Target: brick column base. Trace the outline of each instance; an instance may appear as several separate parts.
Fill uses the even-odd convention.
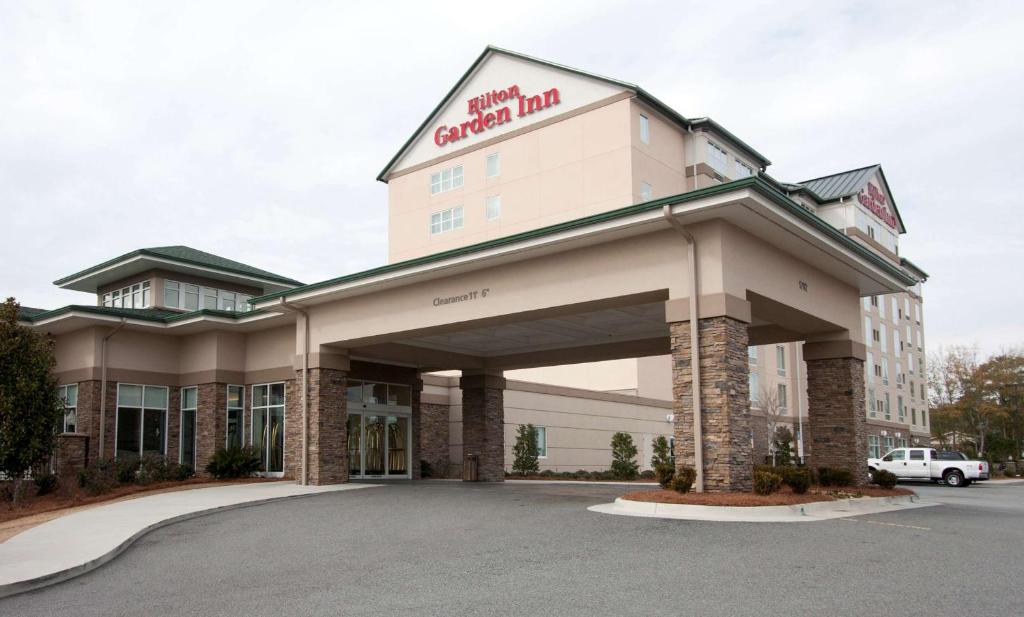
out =
[[[808,463],[812,468],[829,467],[849,470],[853,474],[855,485],[867,484],[867,470],[866,465],[867,447],[865,409],[864,363],[859,358],[807,359],[808,429],[809,444]]]
[[[460,381],[462,396],[463,447],[464,455],[475,455],[479,458],[478,471],[478,480],[488,482],[504,482],[504,419],[503,392],[505,388],[505,379],[499,375],[465,373]]]
[[[699,336],[701,397],[703,444],[704,490],[708,492],[743,492],[752,490],[752,456],[751,452],[748,347],[747,323],[728,317],[722,316],[698,320]],[[669,324],[672,357],[674,429],[677,466],[695,466],[690,322],[673,322]]]
[[[450,409],[448,405],[421,402],[420,407],[421,426],[419,439],[420,449],[420,458],[430,465],[434,477],[439,478],[451,477],[449,473],[450,461],[449,419]]]
[[[347,373],[340,370],[325,368],[309,369],[310,379],[308,410],[308,443],[309,447],[308,472],[309,483],[315,485],[344,483],[348,481],[347,440]],[[297,384],[302,384],[302,371],[297,371]],[[295,467],[301,475],[301,457]],[[301,444],[301,426],[300,422],[298,436]],[[301,398],[299,402],[301,420]]]
[[[54,463],[55,473],[62,478],[72,481],[76,480],[78,472],[86,467],[89,451],[89,435],[80,433],[64,433],[58,435]]]

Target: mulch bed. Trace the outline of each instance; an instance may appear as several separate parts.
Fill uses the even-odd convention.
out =
[[[599,480],[587,478],[557,477],[538,475],[529,475],[525,476],[516,475],[504,477],[506,481],[526,480],[561,481],[582,482],[605,483],[652,483],[656,481],[653,479],[648,479],[638,478],[634,480]]]
[[[631,492],[623,495],[622,499],[634,501],[673,504],[742,507],[795,505],[855,497],[873,497],[915,495],[913,491],[903,488],[885,489],[875,486],[870,487],[828,488],[813,488],[803,495],[793,493],[789,487],[784,487],[777,492],[770,495],[758,495],[754,493],[680,493],[664,489]]]

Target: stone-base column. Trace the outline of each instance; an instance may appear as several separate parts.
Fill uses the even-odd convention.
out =
[[[89,445],[86,464],[92,464],[97,460],[98,456],[100,412],[101,381],[97,380],[78,382],[78,389],[77,424],[76,428],[77,432],[88,436]],[[112,453],[108,453],[107,457],[112,457]]]
[[[748,346],[747,324],[731,317],[722,316],[699,319],[700,393],[703,441],[704,490],[708,492],[748,491],[752,489],[752,455],[751,451]],[[673,399],[676,466],[695,466],[690,325],[689,321],[669,323],[673,376]]]
[[[863,355],[863,345],[858,353],[857,344],[846,343],[851,350],[843,357],[823,357],[835,354],[836,343],[805,343],[804,353],[807,369],[808,417],[806,443],[809,447],[808,463],[812,468],[830,467],[849,470],[853,474],[855,484],[867,484],[867,437],[865,409],[864,361],[857,355]]]
[[[411,389],[411,422],[410,449],[408,456],[408,462],[411,479],[422,479],[422,466],[421,461],[422,457],[420,444],[422,427],[422,407],[423,381],[417,377],[410,385]]]
[[[55,473],[62,478],[74,481],[77,477],[77,472],[85,468],[89,453],[89,435],[81,433],[63,433],[58,436],[55,450],[54,469]]]
[[[317,485],[343,483],[348,481],[347,440],[347,371],[328,368],[309,368],[310,384],[308,406],[308,480],[310,484]],[[300,444],[300,457],[295,466],[297,474],[301,474],[301,422],[297,434]],[[299,370],[296,381],[301,386],[303,373]],[[301,399],[298,399],[299,413],[301,419]],[[301,388],[297,393],[301,398]]]
[[[216,452],[226,447],[227,383],[208,383],[199,385],[197,389],[196,451],[195,471],[199,475],[205,475],[205,468]]]
[[[420,458],[429,464],[435,478],[452,477],[449,472],[450,462],[450,405],[433,402],[421,402],[420,407],[421,429],[419,441],[420,447]]]
[[[504,418],[503,395],[506,383],[500,373],[478,373],[464,372],[460,382],[462,398],[463,449],[464,455],[475,455],[479,458],[478,477],[479,481],[496,482],[504,482]]]

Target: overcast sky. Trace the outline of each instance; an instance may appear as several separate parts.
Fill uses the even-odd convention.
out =
[[[881,162],[909,232],[901,238],[901,253],[932,274],[924,290],[927,345],[979,344],[985,352],[1024,342],[1024,244],[1018,171],[1024,147],[1024,2],[967,2],[562,2],[518,0],[500,3],[290,2],[167,2],[83,3],[3,2],[0,6],[0,207],[2,211],[0,294],[16,296],[24,305],[48,308],[94,300],[85,294],[58,290],[52,280],[140,247],[185,244],[309,282],[381,265],[386,259],[386,187],[373,178],[488,43],[639,84],[686,116],[710,115],[774,161],[768,173],[792,182]]]

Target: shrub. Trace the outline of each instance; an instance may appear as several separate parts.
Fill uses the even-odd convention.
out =
[[[136,481],[140,465],[138,457],[128,456],[114,460],[114,471],[117,483],[124,484],[134,483]]]
[[[43,473],[35,476],[33,480],[37,488],[37,495],[40,496],[53,492],[57,488],[58,482],[57,476],[51,473]]]
[[[164,457],[159,455],[147,454],[139,461],[139,468],[136,477],[136,482],[141,485],[164,481],[169,479],[169,466]]]
[[[812,477],[809,469],[801,467],[789,467],[784,469],[782,476],[783,482],[792,489],[795,494],[805,494],[809,489],[812,483]]]
[[[91,495],[99,495],[112,489],[118,484],[117,471],[117,467],[113,461],[107,460],[101,460],[79,471],[78,477],[79,485],[85,492]]]
[[[780,487],[782,483],[782,477],[776,473],[759,470],[753,473],[753,484],[754,492],[759,495],[768,495],[777,491]]]
[[[235,447],[218,450],[204,469],[216,479],[250,477],[262,468],[261,452],[256,448],[251,446],[241,447]]]
[[[557,474],[552,470],[550,469],[546,469],[541,471],[539,475],[546,478],[549,477],[553,477]]]
[[[183,464],[172,464],[167,466],[166,479],[174,481],[184,481],[194,476],[194,469],[191,465]]]
[[[688,466],[684,466],[674,473],[669,485],[672,489],[680,493],[687,493],[691,488],[696,478],[696,470]]]
[[[668,488],[674,477],[675,473],[674,467],[670,464],[666,463],[655,468],[655,476],[657,481],[662,488]]]
[[[612,462],[611,469],[617,479],[626,480],[632,480],[636,478],[639,471],[639,464],[634,460],[638,451],[630,434],[623,432],[618,432],[613,435],[611,442],[612,456]]]
[[[672,465],[669,443],[665,436],[658,436],[653,443],[653,451],[651,461],[651,468],[655,470],[662,465]]]
[[[886,470],[879,470],[874,472],[873,479],[874,484],[887,489],[891,489],[895,487],[897,483],[897,476],[894,474]]]
[[[655,479],[656,475],[654,470],[647,469],[641,472],[639,478],[647,480]]]
[[[820,486],[827,487],[839,487],[850,486],[853,482],[853,475],[849,470],[826,467],[818,467],[818,482]]]
[[[513,448],[514,459],[512,468],[514,472],[525,476],[539,471],[539,450],[536,430],[532,424],[518,426],[516,441]]]
[[[608,481],[617,479],[615,475],[612,471],[608,470],[601,471],[597,471],[590,474],[591,479],[596,480]]]

